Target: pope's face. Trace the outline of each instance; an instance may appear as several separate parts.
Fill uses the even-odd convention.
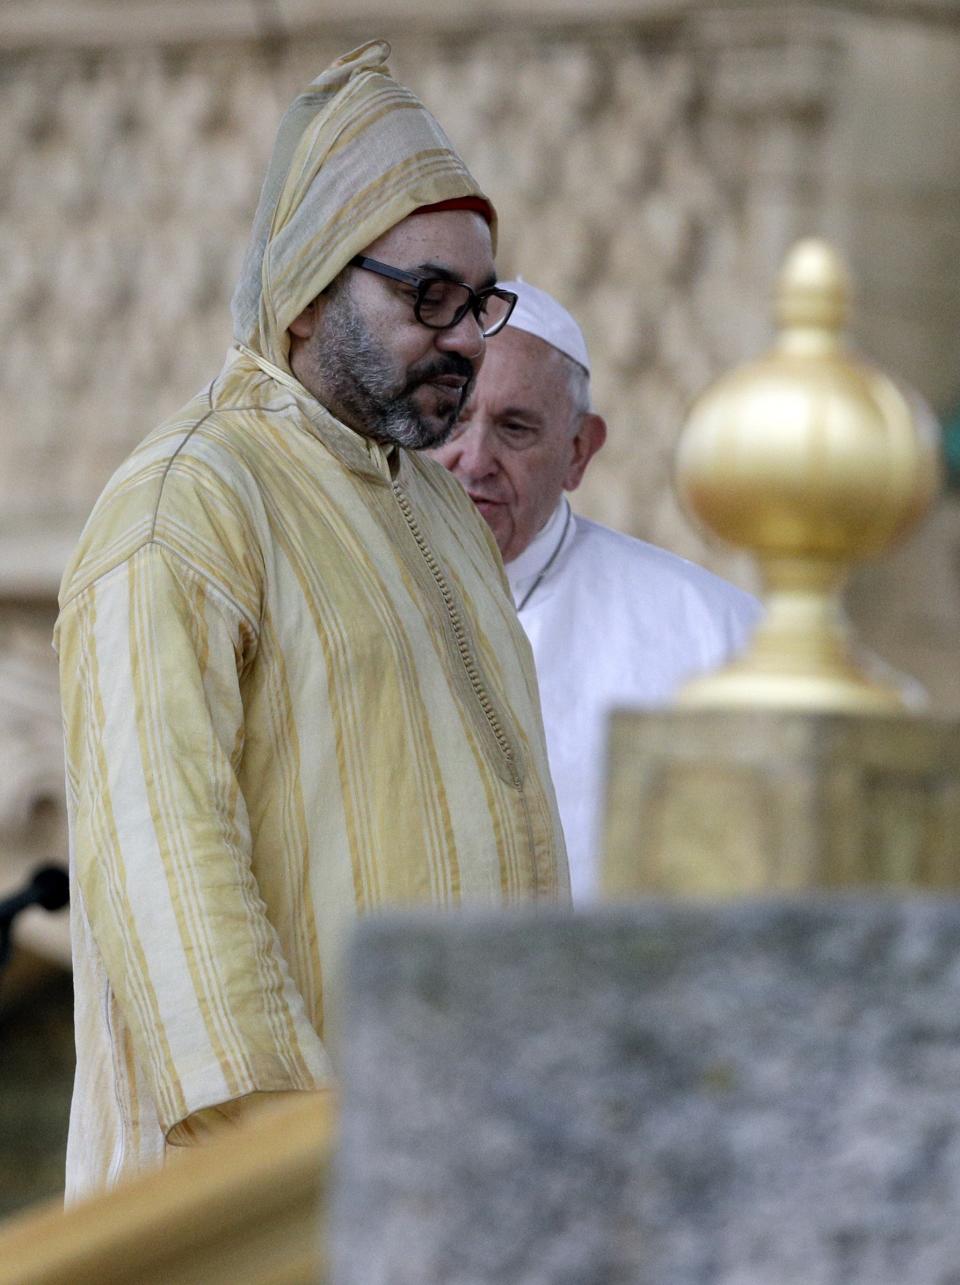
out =
[[[351,267],[291,325],[291,365],[298,378],[334,414],[363,435],[417,449],[435,445],[448,435],[468,397],[484,357],[485,343],[477,320],[470,311],[455,327],[436,331],[419,323],[414,314],[415,288],[359,268]],[[364,255],[395,268],[423,275],[436,274],[467,283],[476,291],[496,283],[489,227],[480,215],[467,209],[411,215],[363,250]]]
[[[578,486],[590,457],[602,445],[606,431],[603,420],[576,405],[569,360],[549,343],[509,325],[488,341],[485,362],[474,393],[446,444],[430,453],[460,480],[493,532],[505,563],[519,556],[548,520],[564,491]]]

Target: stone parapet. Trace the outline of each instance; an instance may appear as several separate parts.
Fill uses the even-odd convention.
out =
[[[960,1246],[960,1113],[956,1089],[960,1056],[955,990],[960,969],[960,904],[956,899],[793,898],[736,905],[650,904],[578,914],[399,919],[365,923],[353,953],[347,1018],[341,1151],[334,1205],[334,1285],[553,1285],[598,1281],[610,1285],[890,1285],[954,1281]]]
[[[300,37],[321,32],[396,31],[401,23],[405,30],[452,33],[456,36],[529,27],[589,29],[612,23],[651,28],[703,19],[727,24],[738,18],[753,28],[774,7],[794,22],[798,15],[833,18],[844,11],[871,19],[907,19],[913,22],[951,27],[958,21],[954,0],[794,0],[772,7],[769,0],[593,0],[586,14],[582,0],[488,0],[482,7],[469,0],[449,0],[440,8],[430,0],[355,0],[348,5],[319,0],[156,0],[6,0],[0,13],[0,48],[22,48],[34,45],[82,48],[151,43],[171,45],[197,41]]]

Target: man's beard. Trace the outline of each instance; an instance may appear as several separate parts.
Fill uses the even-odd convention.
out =
[[[450,435],[471,392],[476,372],[473,364],[459,353],[439,354],[407,368],[405,379],[398,383],[398,373],[383,348],[374,341],[346,289],[341,285],[327,305],[320,328],[313,337],[310,356],[322,387],[321,400],[348,423],[380,443],[394,443],[412,450],[428,449],[442,445]],[[461,376],[467,381],[461,389],[449,388],[449,409],[426,418],[413,399],[418,387],[444,375]]]

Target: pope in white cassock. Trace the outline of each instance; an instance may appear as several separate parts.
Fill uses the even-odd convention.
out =
[[[607,714],[614,706],[663,705],[687,678],[718,666],[743,646],[761,611],[756,599],[686,559],[573,514],[564,492],[577,488],[590,461],[606,440],[606,424],[590,407],[589,355],[582,332],[573,317],[547,293],[519,280],[502,286],[519,296],[507,326],[490,342],[474,395],[447,444],[429,453],[457,476],[492,529],[500,549],[519,616],[533,648],[540,687],[549,758],[567,844],[573,899],[582,903],[596,892]]]

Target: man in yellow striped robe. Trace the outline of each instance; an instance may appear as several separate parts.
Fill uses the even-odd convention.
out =
[[[486,309],[506,304],[493,292],[493,212],[431,115],[385,71],[386,46],[375,42],[338,61],[298,98],[282,122],[234,305],[236,344],[212,385],[142,443],[106,486],[64,578],[56,640],[60,654],[71,831],[78,1069],[67,1152],[70,1199],[162,1162],[168,1147],[194,1143],[283,1094],[331,1086],[340,957],[355,916],[389,905],[499,905],[568,897],[566,862],[546,760],[534,670],[490,534],[456,480],[406,446],[434,445],[452,425],[483,356]],[[467,304],[453,324],[433,300],[435,280]],[[381,274],[383,264],[415,282]]]

